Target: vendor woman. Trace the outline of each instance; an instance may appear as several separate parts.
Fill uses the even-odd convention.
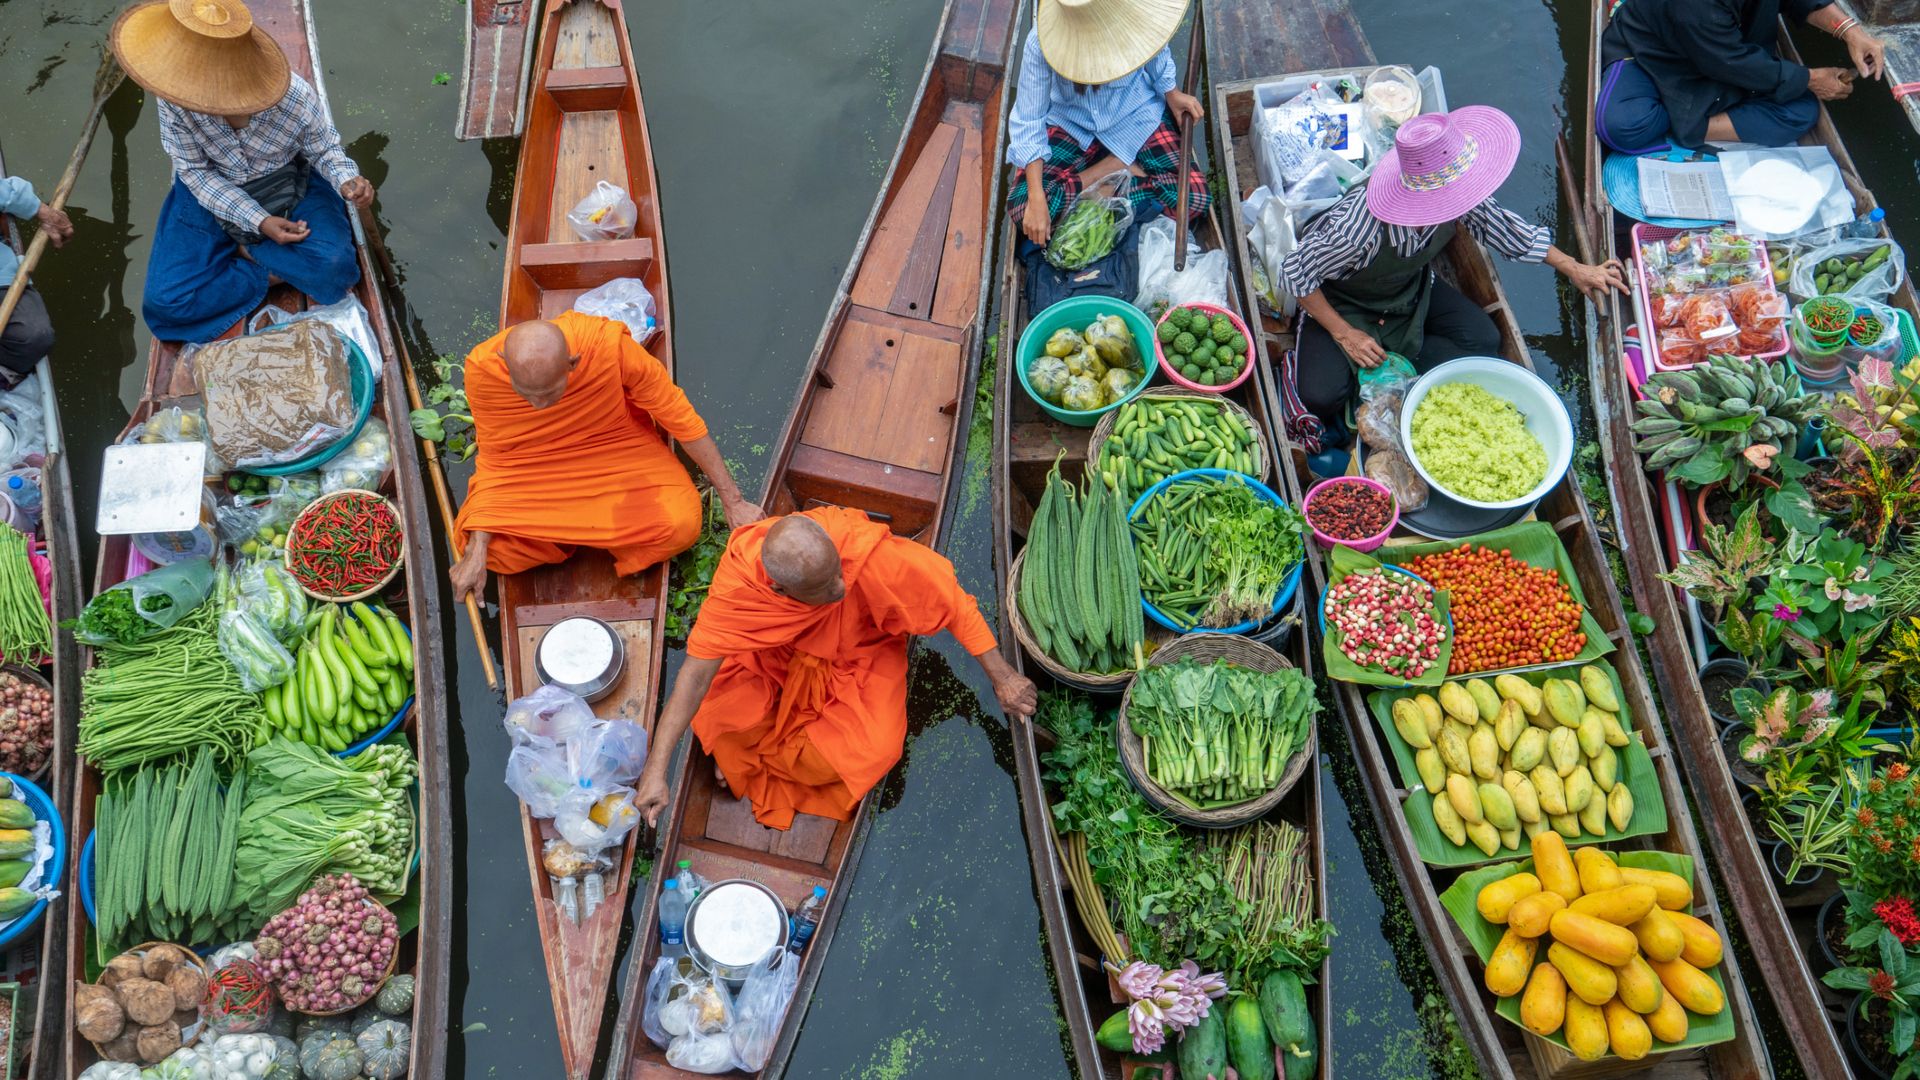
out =
[[[1167,45],[1187,8],[1186,0],[1040,0],[1035,23],[1025,42],[1017,96],[1010,115],[1008,162],[1020,172],[1009,197],[1009,214],[1033,243],[1046,244],[1058,216],[1084,188],[1123,168],[1135,177],[1129,197],[1136,222],[1176,208],[1181,162],[1178,124],[1181,117],[1203,118],[1199,100],[1176,89],[1176,67]],[[1204,176],[1189,164],[1188,216],[1196,217],[1210,205]],[[1036,186],[1045,192],[1045,200],[1029,200]]]
[[[164,340],[205,341],[216,339],[264,301],[270,283],[284,280],[323,306],[341,301],[360,276],[346,203],[366,209],[376,193],[346,153],[315,88],[291,70],[282,51],[239,0],[151,0],[132,6],[118,18],[109,36],[114,54],[131,79],[158,98],[160,139],[173,164],[174,181],[162,207],[146,275],[143,315],[153,335]]]
[[[1395,352],[1421,371],[1464,356],[1499,356],[1501,338],[1491,317],[1451,285],[1438,279],[1429,265],[1460,229],[1511,260],[1548,263],[1598,302],[1610,288],[1627,292],[1620,263],[1612,260],[1598,267],[1581,264],[1549,244],[1549,232],[1500,207],[1491,196],[1511,172],[1521,143],[1513,120],[1493,107],[1469,106],[1447,113],[1411,118],[1398,129],[1394,148],[1381,157],[1365,187],[1356,186],[1305,226],[1297,247],[1282,260],[1277,275],[1283,291],[1298,298],[1305,315],[1297,341],[1297,393],[1303,404],[1331,431],[1337,432],[1358,386],[1356,367],[1374,369]]]
[[[1854,76],[1879,77],[1883,72],[1885,44],[1829,0],[1623,0],[1602,37],[1603,80],[1596,104],[1598,137],[1613,151],[1634,155],[1667,150],[1671,144],[1702,151],[1708,142],[1790,146],[1813,127],[1819,116],[1819,102],[1847,97]],[[1845,42],[1855,69],[1806,67],[1778,57],[1775,47],[1782,14],[1831,34]]]

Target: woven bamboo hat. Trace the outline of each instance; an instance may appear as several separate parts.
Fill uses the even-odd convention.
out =
[[[110,33],[111,49],[123,69],[140,86],[164,100],[190,111],[221,116],[252,115],[271,107],[284,97],[290,84],[290,68],[281,47],[257,25],[242,0],[148,0],[131,6],[118,17]]]
[[[1096,85],[1114,81],[1138,69],[1168,44],[1186,12],[1187,0],[1041,0],[1035,22],[1045,59],[1058,74],[1077,83]]]

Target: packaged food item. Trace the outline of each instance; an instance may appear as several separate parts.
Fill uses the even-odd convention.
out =
[[[299,321],[207,346],[195,357],[195,373],[203,399],[210,442],[219,459],[237,468],[278,465],[299,459],[337,441],[353,426],[356,416],[351,386],[350,355],[337,330],[316,321]]]
[[[1668,367],[1690,366],[1704,361],[1707,354],[1705,346],[1679,327],[1661,330],[1659,345],[1662,364]]]

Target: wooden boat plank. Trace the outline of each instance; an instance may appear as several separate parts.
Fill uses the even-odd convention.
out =
[[[954,428],[953,413],[961,375],[962,349],[958,344],[909,333],[903,336],[895,375],[877,418],[873,458],[891,465],[923,472],[937,472],[950,457],[950,439]]]
[[[910,313],[893,307],[895,293],[908,269],[914,245],[930,213],[936,212],[934,199],[959,130],[952,125],[940,123],[915,162],[897,198],[889,206],[860,264],[850,296],[851,303],[890,310],[903,316]],[[937,206],[942,233],[950,204]],[[924,314],[916,312],[912,317],[923,318]]]
[[[462,76],[461,110],[456,120],[456,138],[462,140],[517,136],[524,125],[527,82],[536,38],[533,28],[539,5],[538,0],[469,0],[470,17],[466,24]]]
[[[958,163],[958,187],[953,197],[953,206],[933,300],[931,319],[936,323],[951,327],[964,327],[974,319],[980,292],[982,254],[988,229],[983,226],[984,190],[986,186],[981,148],[983,135],[977,125],[964,130]]]
[[[964,132],[954,124],[942,123],[940,127],[955,132],[944,156],[939,177],[926,212],[919,224],[888,309],[897,314],[920,318],[931,318],[933,294],[943,260],[951,215],[956,210],[954,196],[961,161]],[[971,207],[977,216],[979,207]]]
[[[1372,50],[1347,0],[1275,0],[1261,3],[1218,3],[1205,5],[1208,71],[1213,83],[1275,78],[1275,72],[1320,71],[1375,63]]]
[[[561,125],[552,192],[548,238],[572,237],[567,215],[578,202],[596,189],[598,183],[603,181],[625,190],[629,187],[619,130],[619,114],[613,110],[565,113]]]
[[[565,9],[558,25],[558,37],[551,67],[557,70],[621,66],[624,51],[625,27],[615,16],[613,8],[592,2],[573,4]]]
[[[868,402],[885,401],[898,369],[898,359],[906,333],[850,320],[840,334],[825,370],[831,385],[816,397],[814,409],[802,437],[806,444],[855,458],[873,459],[876,436],[875,428],[859,423]]]

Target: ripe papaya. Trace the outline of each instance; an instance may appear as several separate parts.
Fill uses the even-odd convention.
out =
[[[1606,853],[1594,847],[1584,847],[1574,853],[1573,860],[1579,875],[1583,893],[1604,891],[1620,887],[1626,882],[1614,860]]]
[[[1532,969],[1539,939],[1521,937],[1509,929],[1503,936],[1490,956],[1484,974],[1486,988],[1498,997],[1511,997],[1524,989]]]
[[[1522,1024],[1538,1035],[1547,1036],[1559,1030],[1564,1022],[1568,992],[1564,978],[1551,963],[1541,963],[1536,965],[1521,1000],[1520,1013]]]
[[[1684,1008],[1672,994],[1665,994],[1659,1007],[1645,1018],[1652,1036],[1664,1043],[1676,1043],[1686,1040],[1689,1028],[1689,1019]]]
[[[1725,1006],[1725,995],[1710,976],[1681,957],[1670,961],[1646,961],[1659,977],[1666,991],[1688,1010],[1706,1016],[1717,1015]]]
[[[1543,889],[1517,900],[1509,909],[1506,924],[1524,937],[1538,937],[1548,932],[1552,916],[1567,907],[1566,901],[1557,893]]]
[[[1567,945],[1608,966],[1618,967],[1638,953],[1638,941],[1628,929],[1570,909],[1556,914],[1550,919],[1550,933],[1556,941]]]
[[[1657,907],[1641,919],[1629,926],[1639,942],[1643,953],[1650,959],[1664,961],[1671,960],[1681,955],[1686,940],[1678,925],[1670,917],[1668,912]]]
[[[1586,1001],[1573,992],[1567,996],[1564,1034],[1570,1050],[1580,1059],[1590,1061],[1597,1060],[1606,1054],[1609,1044],[1607,1024],[1603,1010],[1600,1006]]]
[[[1617,989],[1617,977],[1613,968],[1559,941],[1555,941],[1548,947],[1548,960],[1558,970],[1572,992],[1589,1004],[1598,1005],[1615,996]]]
[[[1481,916],[1491,923],[1506,924],[1512,909],[1521,900],[1542,890],[1538,879],[1534,874],[1522,872],[1490,883],[1481,889],[1476,898],[1476,906]]]
[[[1569,905],[1569,910],[1594,917],[1618,926],[1630,927],[1655,909],[1655,895],[1650,886],[1630,884],[1594,893],[1588,893]]]
[[[1625,1060],[1633,1061],[1644,1057],[1651,1048],[1651,1034],[1643,1018],[1618,998],[1603,1006],[1608,1038],[1613,1053]]]
[[[1691,906],[1693,898],[1692,888],[1685,878],[1671,872],[1645,869],[1636,867],[1620,867],[1620,873],[1628,883],[1652,885],[1656,890],[1658,906],[1669,911],[1685,910]]]
[[[1569,903],[1581,896],[1583,892],[1573,859],[1568,852],[1563,839],[1556,833],[1543,833],[1532,839],[1531,851],[1535,861],[1535,874],[1539,879],[1544,890],[1556,893]]]
[[[1618,998],[1636,1013],[1649,1014],[1656,1010],[1664,996],[1664,989],[1657,975],[1642,957],[1635,955],[1626,964],[1615,967]]]
[[[1682,932],[1684,943],[1680,958],[1696,968],[1710,968],[1720,963],[1723,957],[1723,945],[1720,936],[1709,924],[1685,912],[1673,911],[1668,913],[1671,920]]]

